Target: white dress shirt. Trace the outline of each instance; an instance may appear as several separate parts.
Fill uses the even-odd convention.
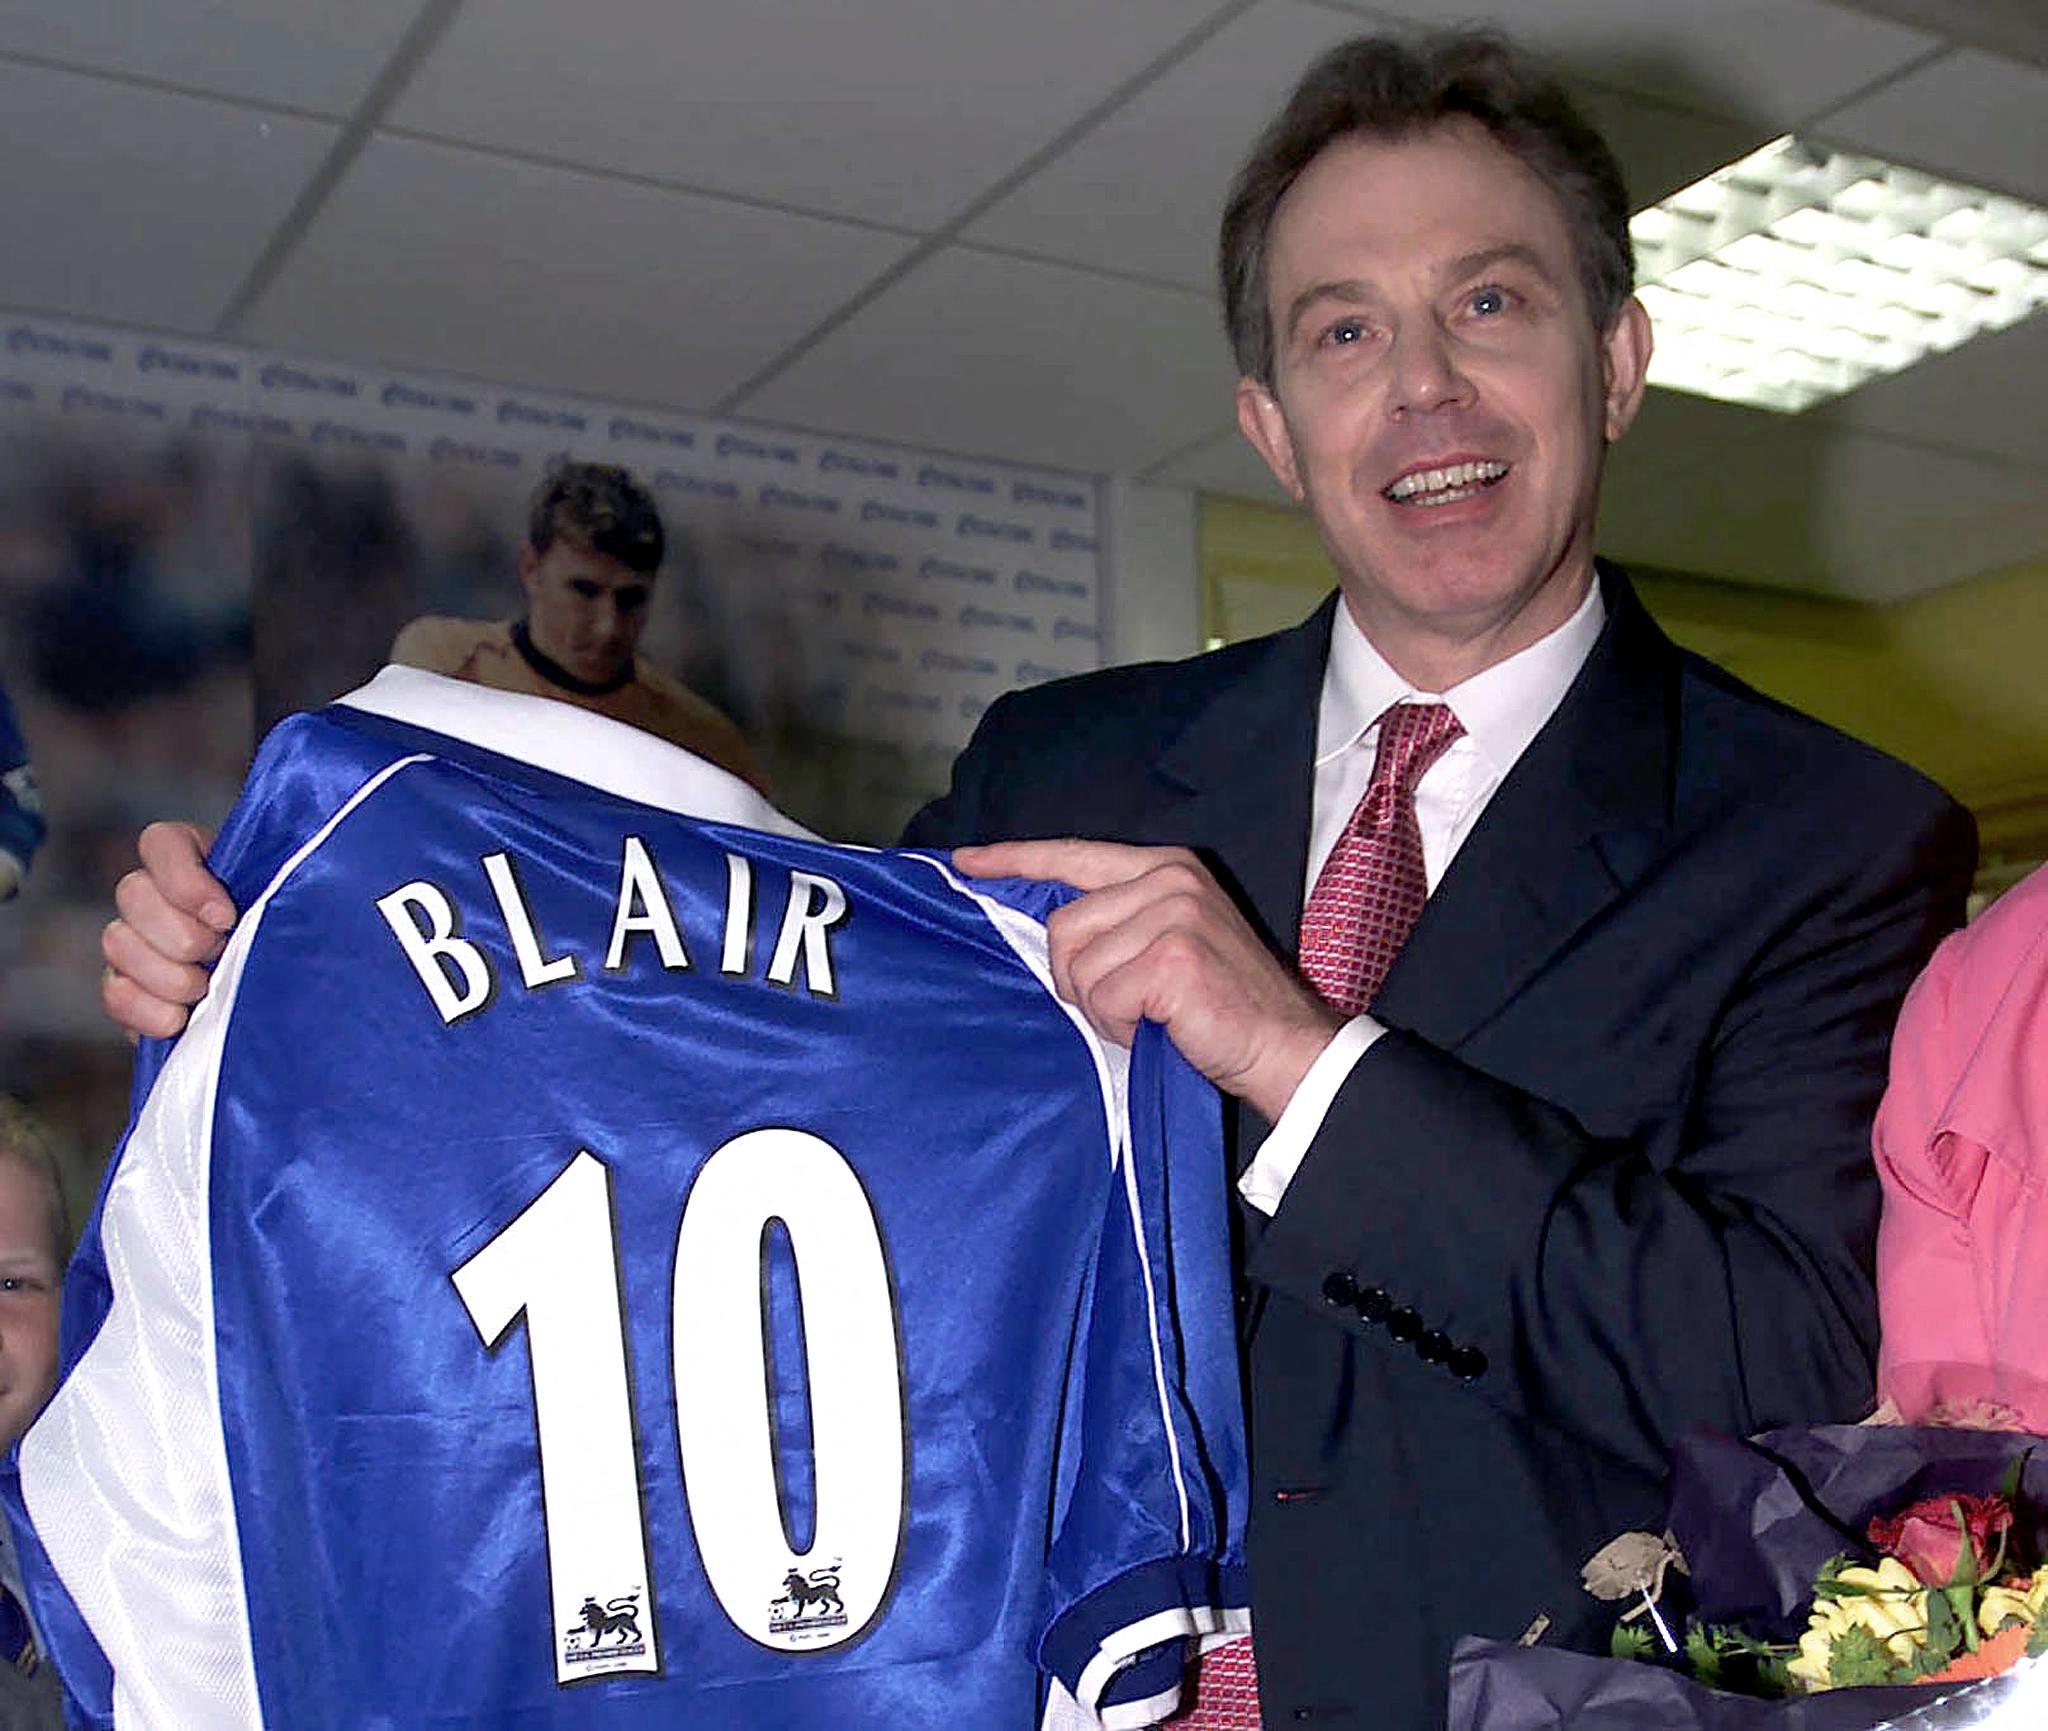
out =
[[[1306,889],[1311,890],[1342,830],[1367,790],[1378,747],[1378,718],[1397,701],[1446,703],[1465,730],[1420,778],[1414,795],[1428,892],[1432,893],[1503,780],[1551,716],[1587,659],[1606,618],[1597,580],[1572,616],[1548,636],[1440,694],[1421,692],[1406,682],[1372,646],[1342,603],[1337,606],[1319,708]],[[1385,1030],[1369,1013],[1349,1020],[1310,1069],[1238,1183],[1245,1201],[1269,1215],[1276,1212],[1336,1093],[1356,1062]]]

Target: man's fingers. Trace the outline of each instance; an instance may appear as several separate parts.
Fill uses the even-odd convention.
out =
[[[148,996],[110,968],[103,976],[101,990],[102,1003],[108,1014],[133,1037],[139,1034],[168,1039],[180,1032],[189,1015],[181,1006]]]
[[[967,846],[953,851],[954,866],[970,877],[1015,877],[1064,882],[1088,892],[1127,881],[1157,867],[1165,857],[1182,855],[1182,850],[1151,848],[1071,838]]]
[[[115,886],[115,906],[121,918],[107,928],[110,938],[117,927],[125,927],[132,944],[123,944],[123,955],[108,954],[107,958],[121,972],[139,977],[137,968],[128,965],[130,960],[147,965],[146,950],[165,963],[192,965],[214,960],[225,945],[223,935],[208,923],[172,904],[155,878],[140,870],[127,873]]]
[[[102,933],[101,952],[113,974],[140,996],[160,1001],[182,1021],[184,1007],[197,1002],[207,989],[208,975],[202,967],[175,959],[142,938],[124,918],[110,922]],[[147,1027],[121,1016],[124,1025],[141,1032],[158,1032],[155,1016]]]
[[[209,839],[206,833],[188,823],[156,822],[145,828],[138,839],[138,851],[148,878],[169,906],[222,934],[231,929],[236,916],[234,906],[218,880],[204,868],[204,855]]]

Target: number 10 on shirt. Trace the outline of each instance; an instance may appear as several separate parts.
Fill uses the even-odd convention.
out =
[[[726,1617],[753,1642],[784,1652],[824,1651],[857,1637],[879,1612],[894,1577],[904,1520],[904,1393],[891,1284],[873,1208],[854,1170],[832,1145],[803,1130],[767,1127],[731,1138],[700,1167],[681,1212],[673,1286],[673,1388],[683,1489],[705,1577]],[[588,1150],[579,1152],[533,1202],[451,1275],[485,1347],[495,1349],[524,1315],[529,1344],[558,1682],[661,1668],[637,1463],[608,1167]],[[790,1549],[778,1484],[761,1291],[763,1231],[781,1221],[799,1274],[800,1306],[811,1414],[815,1517],[809,1549]]]

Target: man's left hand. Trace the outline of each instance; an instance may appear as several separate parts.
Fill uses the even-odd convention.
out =
[[[1055,987],[1103,1037],[1128,1045],[1139,1019],[1161,1023],[1186,1060],[1224,1091],[1244,1099],[1270,1122],[1277,1120],[1302,1078],[1344,1021],[1272,955],[1197,857],[1189,851],[1066,839],[958,848],[952,856],[957,869],[971,877],[1018,877],[1064,881],[1086,893],[1053,912],[1047,923]]]

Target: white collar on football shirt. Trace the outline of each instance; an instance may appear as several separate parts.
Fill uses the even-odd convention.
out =
[[[1368,640],[1339,598],[1320,702],[1316,747],[1317,766],[1358,743],[1388,707],[1403,700],[1447,703],[1496,777],[1505,775],[1554,712],[1588,656],[1606,618],[1597,578],[1572,616],[1545,637],[1442,693],[1423,693],[1403,679]]]
[[[384,668],[366,684],[336,700],[343,705],[450,736],[618,796],[696,818],[806,839],[817,839],[738,777],[672,744],[619,721],[553,699],[503,691],[395,664]]]

